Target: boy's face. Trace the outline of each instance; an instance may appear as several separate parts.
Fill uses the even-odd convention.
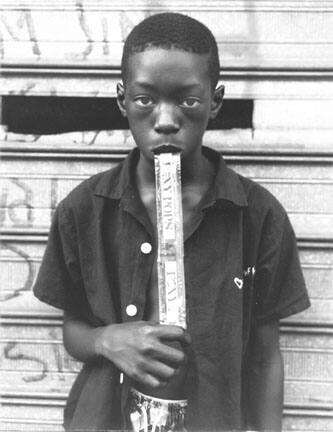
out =
[[[208,55],[202,55],[176,50],[169,50],[161,48],[152,48],[139,53],[134,54],[129,58],[128,71],[125,88],[119,83],[118,88],[118,103],[123,115],[128,117],[129,125],[135,141],[140,150],[142,156],[149,162],[153,162],[153,149],[162,144],[172,144],[181,150],[183,159],[191,162],[192,158],[201,157],[202,138],[210,118],[215,118],[222,103],[223,91],[212,91],[208,65]]]

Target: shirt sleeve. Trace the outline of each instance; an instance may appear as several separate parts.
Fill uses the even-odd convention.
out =
[[[40,300],[48,304],[75,314],[84,315],[88,310],[88,305],[84,291],[80,269],[78,254],[78,245],[76,240],[74,227],[65,211],[64,207],[61,202],[54,214],[49,234],[48,241],[39,272],[33,288],[34,295]]]
[[[265,219],[259,246],[255,277],[256,301],[256,317],[257,321],[263,323],[281,319],[302,311],[309,307],[310,303],[301,268],[296,241],[295,234],[285,210],[278,204],[275,209],[270,209]]]

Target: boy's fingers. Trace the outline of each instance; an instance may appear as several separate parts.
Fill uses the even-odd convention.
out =
[[[190,342],[190,337],[186,330],[183,328],[179,326],[173,325],[160,325],[158,326],[157,335],[162,339],[171,341],[176,340],[177,340],[182,343],[187,344],[191,343]]]
[[[176,369],[164,363],[157,361],[150,361],[148,365],[147,366],[147,373],[151,374],[152,375],[158,379],[163,381],[167,381],[175,375],[175,373]]]
[[[155,388],[157,388],[166,385],[166,383],[163,379],[159,379],[159,378],[154,376],[147,373],[148,374],[142,374],[140,377],[139,381],[143,384],[150,387]]]
[[[191,343],[191,337],[189,333],[185,330],[184,333],[184,341],[185,345],[190,345]]]
[[[180,350],[176,348],[174,348],[162,343],[158,343],[155,347],[155,353],[154,357],[168,363],[173,364],[180,364],[184,362],[186,357],[183,351]]]

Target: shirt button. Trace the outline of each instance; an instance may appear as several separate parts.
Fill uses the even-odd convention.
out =
[[[140,248],[142,253],[145,254],[149,254],[152,250],[152,245],[150,243],[146,242],[142,243]]]
[[[131,317],[134,317],[137,313],[137,307],[133,304],[129,304],[126,308],[126,314]]]

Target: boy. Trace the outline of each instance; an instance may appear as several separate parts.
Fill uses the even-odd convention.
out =
[[[123,163],[84,182],[59,204],[52,224],[48,244],[34,291],[38,298],[64,310],[64,344],[70,354],[85,363],[71,391],[65,411],[65,428],[91,430],[129,428],[132,421],[153,412],[154,408],[167,407],[165,423],[147,418],[146,428],[202,430],[281,429],[283,382],[283,368],[278,339],[278,319],[308,308],[309,302],[299,264],[294,234],[285,211],[272,195],[260,186],[229,170],[218,153],[202,146],[202,138],[209,120],[216,116],[222,104],[223,87],[216,88],[220,69],[216,42],[210,31],[198,21],[180,14],[164,13],[147,18],[132,30],[125,43],[122,61],[122,82],[117,88],[119,109],[127,119],[137,147]],[[153,152],[161,145],[173,146],[181,152],[182,194],[184,224],[184,259],[187,301],[187,331],[179,327],[159,324],[156,267],[157,243]],[[132,410],[135,403],[150,407],[145,412]]]

